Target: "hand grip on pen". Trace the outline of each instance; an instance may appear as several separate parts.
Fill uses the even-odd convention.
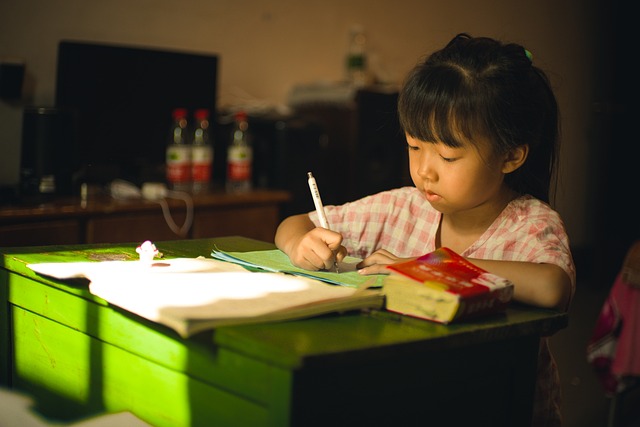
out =
[[[320,223],[321,227],[329,229],[329,227],[324,208],[317,185],[316,181],[311,172],[308,172],[308,181],[312,196],[314,204]]]
[[[311,172],[308,172],[308,182],[314,204],[320,223],[321,227],[326,229],[330,229],[324,210],[324,208],[317,185],[316,181]],[[336,257],[334,260],[334,266],[337,274],[339,272],[338,265],[337,263],[337,255],[334,254]]]

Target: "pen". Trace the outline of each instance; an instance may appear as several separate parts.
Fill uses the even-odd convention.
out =
[[[316,181],[311,172],[308,172],[308,182],[315,208],[322,228],[330,229],[324,210],[324,208],[317,185]],[[337,259],[333,261],[336,273],[339,273]]]

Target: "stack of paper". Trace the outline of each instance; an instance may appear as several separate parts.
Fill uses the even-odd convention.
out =
[[[380,291],[331,285],[311,278],[277,273],[250,272],[237,264],[201,258],[196,259],[180,258],[147,263],[138,261],[118,261],[34,264],[27,265],[35,272],[60,279],[85,277],[90,280],[89,289],[91,293],[114,305],[148,319],[171,327],[184,337],[220,326],[297,319],[334,312],[383,307],[384,297]]]

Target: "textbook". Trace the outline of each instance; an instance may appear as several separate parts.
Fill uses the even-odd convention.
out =
[[[255,270],[285,273],[319,280],[331,284],[357,288],[363,286],[377,288],[382,287],[385,275],[362,275],[357,272],[357,265],[362,259],[348,256],[338,263],[338,272],[326,270],[318,271],[308,270],[294,266],[287,255],[279,249],[245,252],[234,252],[224,251],[214,248],[210,255],[215,259],[236,264]]]
[[[448,248],[441,248],[413,260],[389,265],[390,275],[385,279],[383,291],[386,297],[386,310],[446,324],[452,322],[505,311],[513,296],[513,284],[506,279],[490,273],[478,267]]]
[[[113,305],[152,321],[168,326],[184,337],[221,326],[293,320],[326,314],[366,309],[381,309],[384,304],[384,296],[380,290],[367,289],[366,285],[359,288],[352,288],[332,285],[310,278],[270,272],[250,272],[240,266],[211,259],[200,259],[179,258],[161,260],[148,263],[137,261],[116,261],[31,264],[27,266],[37,273],[61,279],[85,278],[89,280],[89,292]]]

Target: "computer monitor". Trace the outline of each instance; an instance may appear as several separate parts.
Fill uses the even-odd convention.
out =
[[[177,107],[187,108],[192,115],[197,108],[209,108],[211,115],[211,124],[215,127],[218,55],[211,54],[64,40],[59,43],[55,100],[57,108],[74,110],[77,115],[77,151],[80,168],[77,179],[89,183],[106,183],[117,178],[126,179],[139,184],[146,181],[164,181],[165,152],[172,120],[171,111]]]

